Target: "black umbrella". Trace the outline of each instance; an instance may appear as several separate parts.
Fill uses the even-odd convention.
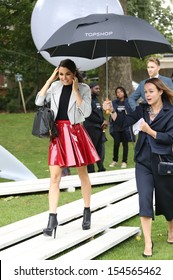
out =
[[[90,59],[93,59],[106,56],[106,95],[108,96],[108,62],[107,58],[113,56],[125,56],[141,58],[150,54],[172,52],[171,44],[166,40],[164,36],[151,25],[144,20],[133,16],[114,14],[110,13],[104,14],[93,14],[70,21],[57,30],[48,40],[40,50],[41,51],[47,51],[52,56],[65,56],[82,57]]]

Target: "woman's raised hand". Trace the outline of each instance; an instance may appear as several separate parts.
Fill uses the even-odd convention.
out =
[[[58,75],[59,71],[58,67],[56,68],[55,69],[52,74],[49,78],[48,80],[51,82],[49,83],[51,83],[58,79]]]
[[[74,92],[78,92],[79,87],[78,82],[78,78],[75,76],[73,80],[72,91]]]

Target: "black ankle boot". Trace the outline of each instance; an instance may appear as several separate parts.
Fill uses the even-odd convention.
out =
[[[54,229],[54,239],[56,236],[56,231],[58,223],[57,218],[57,214],[51,213],[50,212],[49,217],[47,228],[46,227],[43,231],[43,234],[47,236],[52,236],[53,231]]]
[[[88,208],[84,208],[83,217],[82,229],[85,230],[86,230],[90,229],[91,223],[91,214],[89,206]]]

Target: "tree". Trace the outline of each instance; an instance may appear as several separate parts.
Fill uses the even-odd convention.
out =
[[[144,19],[148,22],[154,27],[161,33],[162,33],[169,42],[173,44],[172,26],[173,18],[173,11],[169,6],[166,8],[163,7],[164,0],[144,0],[146,1],[140,0],[128,0],[128,13],[131,15],[137,16],[140,18]],[[146,58],[141,61],[137,60],[139,59],[131,58],[132,64],[132,68],[136,70],[141,69],[145,69],[146,65]]]
[[[172,26],[173,16],[173,12],[171,8],[169,6],[165,8],[162,4],[166,1],[162,0],[144,0],[146,1],[140,0],[129,0],[128,3],[128,13],[132,15],[138,16],[140,18],[144,19],[157,29],[158,31],[164,35],[167,39],[169,41],[173,44]]]
[[[29,102],[35,95],[40,83],[40,75],[39,71],[43,72],[45,76],[47,72],[50,71],[51,66],[38,54],[31,35],[30,23],[31,17],[32,12],[36,1],[26,0],[19,1],[13,0],[8,0],[3,1],[1,0],[0,5],[0,26],[1,30],[0,37],[0,73],[5,73],[9,77],[11,82],[9,86],[8,91],[7,101],[12,102],[11,99],[18,99],[19,91],[18,84],[14,83],[15,79],[15,74],[19,73],[23,75],[23,92],[24,90],[26,105],[28,102],[28,107],[32,107],[33,101],[30,106]]]

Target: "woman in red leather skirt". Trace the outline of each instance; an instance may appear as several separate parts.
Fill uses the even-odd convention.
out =
[[[83,82],[82,78],[74,62],[69,59],[62,60],[57,68],[56,68],[43,87],[37,94],[35,104],[38,106],[43,106],[45,98],[51,104],[51,108],[54,112],[54,117],[57,125],[58,133],[58,137],[50,140],[49,148],[48,163],[50,171],[49,205],[49,218],[47,227],[43,231],[44,235],[51,236],[54,230],[54,239],[56,234],[56,229],[58,224],[57,217],[57,210],[59,198],[59,186],[62,174],[63,167],[76,167],[81,183],[81,189],[84,202],[84,207],[82,227],[85,230],[90,229],[91,221],[90,203],[91,191],[91,185],[86,166],[100,160],[92,142],[82,124],[86,117],[90,116],[91,110],[91,94],[89,86]]]

